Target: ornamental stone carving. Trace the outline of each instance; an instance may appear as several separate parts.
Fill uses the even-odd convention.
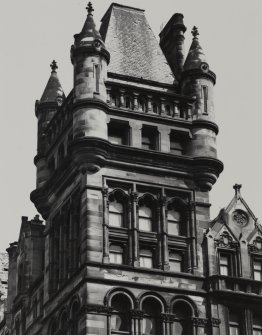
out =
[[[248,215],[243,211],[238,209],[234,211],[232,215],[233,221],[237,223],[239,225],[243,227],[247,225],[248,223]]]

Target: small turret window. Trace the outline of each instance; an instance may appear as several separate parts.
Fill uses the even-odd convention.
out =
[[[100,73],[100,66],[98,64],[94,64],[94,73],[96,88],[96,93],[99,93],[99,89]]]
[[[204,110],[204,114],[208,114],[208,108],[207,104],[208,98],[208,87],[206,86],[202,86],[203,96]]]

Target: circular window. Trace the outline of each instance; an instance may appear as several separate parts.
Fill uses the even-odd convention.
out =
[[[243,226],[247,225],[248,221],[248,217],[247,215],[244,211],[240,210],[236,210],[234,211],[232,216],[234,221],[238,224],[242,226]]]
[[[200,68],[201,66],[201,70],[204,72],[208,72],[209,71],[209,67],[207,63],[203,62],[202,61]]]

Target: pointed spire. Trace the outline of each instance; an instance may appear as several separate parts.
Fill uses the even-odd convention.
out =
[[[233,188],[235,191],[235,196],[237,199],[240,195],[241,196],[240,190],[242,186],[243,185],[239,184],[236,183],[233,187]]]
[[[73,62],[74,55],[77,50],[84,51],[84,48],[92,48],[92,52],[93,51],[100,53],[103,53],[109,64],[110,56],[106,48],[104,42],[99,32],[96,28],[96,25],[94,21],[93,14],[93,10],[94,12],[93,6],[91,2],[89,2],[86,8],[87,12],[87,16],[83,27],[80,33],[74,35],[75,40],[74,44],[71,48],[71,61]]]
[[[40,100],[40,103],[50,102],[54,102],[60,104],[61,104],[61,99],[64,99],[65,96],[60,82],[56,71],[58,68],[57,63],[54,59],[50,65],[52,71],[42,96]]]
[[[192,44],[191,45],[186,59],[184,65],[184,71],[186,71],[194,69],[200,69],[204,71],[208,71],[208,65],[206,61],[206,57],[201,46],[200,46],[198,38],[199,34],[198,27],[194,26],[191,32],[193,36]]]

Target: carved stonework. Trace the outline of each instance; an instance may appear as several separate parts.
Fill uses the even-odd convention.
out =
[[[211,325],[214,327],[219,327],[219,326],[221,322],[221,320],[217,318],[211,318]]]
[[[219,238],[215,239],[215,245],[220,247],[227,248],[237,248],[239,247],[239,243],[238,242],[233,240],[233,239],[226,230],[220,236]]]
[[[130,314],[131,318],[133,318],[142,319],[144,315],[143,311],[135,309],[131,310],[130,309]]]
[[[162,313],[161,314],[161,320],[164,322],[168,322],[170,323],[175,321],[175,316],[174,314]]]
[[[249,220],[248,219],[248,215],[243,211],[238,209],[234,211],[232,215],[233,221],[237,223],[239,225],[243,227],[247,225]]]
[[[93,312],[93,313],[106,314],[110,314],[113,310],[112,308],[107,306],[102,305],[88,304],[90,305],[86,305],[81,308],[80,313],[81,314]]]
[[[248,245],[248,248],[249,252],[258,252],[262,253],[262,238],[261,236],[257,236],[255,240],[254,239],[253,243]]]
[[[192,317],[192,325],[200,327],[204,327],[208,324],[208,320],[204,318],[198,318],[194,317],[193,319]]]

